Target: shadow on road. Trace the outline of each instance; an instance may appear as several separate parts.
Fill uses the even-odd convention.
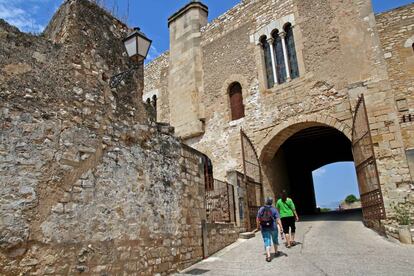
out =
[[[201,275],[206,273],[210,271],[211,270],[201,269],[196,268],[191,270],[186,272],[185,274],[188,275]]]
[[[362,210],[360,209],[355,209],[351,210],[335,211],[330,212],[317,214],[313,215],[304,215],[300,217],[301,221],[307,222],[308,221],[361,221],[362,223]]]

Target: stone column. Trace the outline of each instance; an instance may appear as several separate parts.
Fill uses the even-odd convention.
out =
[[[272,69],[274,80],[274,84],[278,83],[276,67],[277,62],[276,61],[274,49],[274,48],[273,44],[274,40],[272,37],[267,40],[268,44],[269,42],[271,54],[272,65]]]
[[[287,50],[285,36],[286,36],[286,32],[282,32],[278,35],[280,35],[282,42],[283,52],[284,56],[285,64],[286,71],[287,81],[289,81],[291,80],[290,71],[290,67],[289,63]]]

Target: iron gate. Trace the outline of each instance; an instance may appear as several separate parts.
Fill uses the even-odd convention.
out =
[[[214,189],[206,191],[206,214],[208,222],[235,222],[235,201],[234,197],[235,195],[233,186],[225,182],[214,179]]]
[[[385,211],[376,162],[373,145],[369,124],[364,96],[361,95],[356,106],[355,112],[353,120],[352,141],[353,152],[360,192],[364,220],[376,220],[385,219]]]
[[[247,195],[248,206],[249,218],[249,230],[252,231],[257,228],[256,227],[256,219],[257,213],[259,209],[263,204],[262,203],[262,187],[261,183],[257,183],[253,181],[250,180],[252,179],[247,179],[246,185]]]
[[[249,230],[251,231],[256,228],[256,215],[259,209],[263,204],[263,194],[262,177],[260,163],[255,149],[251,141],[241,128],[241,136],[242,156],[243,160],[244,180],[245,185],[247,193],[247,200],[249,215]]]

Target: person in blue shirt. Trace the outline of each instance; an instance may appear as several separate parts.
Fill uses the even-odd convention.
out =
[[[271,255],[270,251],[273,243],[275,253],[275,257],[279,256],[278,245],[279,245],[278,240],[278,231],[277,224],[279,227],[279,229],[283,229],[281,224],[279,212],[273,206],[273,198],[266,198],[266,205],[260,208],[257,214],[256,221],[257,226],[257,230],[260,230],[262,235],[265,246],[266,254],[266,261],[269,262],[271,261]]]

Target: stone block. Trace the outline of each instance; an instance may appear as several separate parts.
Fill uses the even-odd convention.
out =
[[[52,212],[59,214],[63,214],[64,212],[64,205],[61,203],[60,203],[56,204],[56,205],[52,207]]]

